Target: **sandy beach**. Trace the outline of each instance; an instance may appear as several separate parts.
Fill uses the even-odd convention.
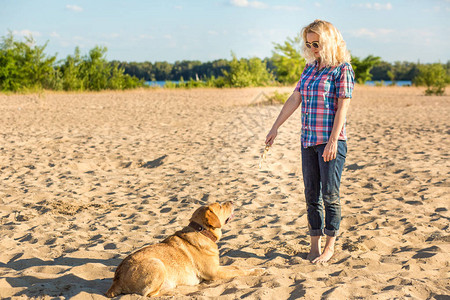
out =
[[[92,93],[44,93],[40,95],[0,95],[0,242],[0,299],[106,299],[103,294],[111,284],[115,268],[131,252],[147,245],[159,242],[188,224],[192,212],[202,204],[232,200],[236,203],[235,217],[224,229],[223,239],[218,242],[222,264],[266,268],[268,273],[257,277],[245,277],[178,287],[162,299],[417,299],[449,299],[450,291],[450,195],[450,96],[424,96],[422,87],[377,87],[357,86],[348,115],[348,154],[341,185],[342,221],[335,256],[326,265],[313,265],[306,258],[309,243],[300,159],[300,115],[299,110],[283,125],[260,170],[258,165],[265,138],[282,105],[260,105],[265,96],[275,92],[291,92],[293,88],[273,88],[167,90],[163,89]],[[142,299],[137,295],[122,295],[116,299]]]

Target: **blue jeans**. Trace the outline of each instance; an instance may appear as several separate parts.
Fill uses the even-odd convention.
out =
[[[346,141],[339,140],[336,158],[326,163],[322,157],[326,144],[323,144],[305,148],[302,145],[302,168],[305,191],[309,232],[310,236],[320,236],[325,234],[328,236],[337,236],[339,231],[341,216],[341,209],[339,192],[341,177],[346,156],[347,150],[347,146]],[[323,217],[324,206],[325,208],[325,222]]]

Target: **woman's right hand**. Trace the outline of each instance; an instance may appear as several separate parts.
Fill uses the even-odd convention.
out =
[[[277,130],[276,128],[272,128],[269,132],[266,138],[265,144],[271,146],[272,146],[273,143],[277,135]]]

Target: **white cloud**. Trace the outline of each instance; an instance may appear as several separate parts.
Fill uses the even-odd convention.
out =
[[[268,7],[267,4],[260,2],[256,1],[253,1],[249,2],[250,7],[254,8],[263,9],[267,8]]]
[[[362,28],[352,31],[352,35],[358,37],[368,37],[372,38],[376,36],[374,32],[369,30],[370,29],[363,28]]]
[[[139,34],[139,39],[147,39],[152,40],[155,38],[151,35],[147,34],[141,34],[140,36]]]
[[[71,43],[70,43],[67,41],[62,41],[58,44],[61,44],[59,45],[65,48],[71,47],[72,46]]]
[[[219,33],[216,31],[212,30],[208,30],[208,34],[210,35],[217,36]]]
[[[390,3],[383,4],[375,2],[376,3],[367,3],[355,4],[352,6],[356,7],[368,9],[377,10],[392,10],[392,4]]]
[[[254,29],[249,29],[238,33],[242,36],[245,37],[245,41],[250,42],[255,45],[264,45],[264,47],[268,45],[272,46],[272,42],[270,41],[276,41],[278,40],[280,36],[284,36],[285,32],[281,30],[273,29],[265,29],[258,28]]]
[[[66,8],[69,10],[76,12],[82,12],[83,10],[83,8],[79,6],[75,5],[71,5],[69,4],[65,6],[67,7]]]
[[[253,8],[262,9],[268,8],[268,5],[262,2],[257,1],[239,0],[230,0],[230,4],[234,6],[243,7],[249,7]]]
[[[277,6],[273,6],[273,9],[277,10],[292,11],[299,11],[303,10],[303,8],[298,6],[281,5],[275,5]]]
[[[122,36],[118,33],[107,33],[109,34],[105,34],[101,35],[104,37],[102,38],[111,39],[116,39]]]
[[[378,3],[374,3],[373,6],[374,9],[377,10],[391,10],[392,8],[392,4],[390,3],[382,4]]]
[[[59,40],[59,44],[63,47],[79,47],[80,49],[84,49],[88,47],[89,44],[91,44],[93,43],[85,38],[86,37],[80,36],[73,36],[71,37],[65,37]]]
[[[395,30],[389,29],[375,29],[371,30],[366,28],[362,28],[355,30],[351,31],[351,34],[356,37],[364,38],[364,37],[373,39],[382,38],[393,34]]]
[[[437,6],[433,6],[432,9],[434,13],[439,13],[443,11],[448,12],[450,12],[450,8],[449,6],[443,7],[442,7],[438,5]]]
[[[243,7],[247,7],[249,2],[247,1],[249,0],[231,0],[230,3],[235,6]]]
[[[258,1],[240,0],[230,0],[231,1],[229,3],[233,6],[240,7],[244,7],[260,9],[271,9],[283,11],[300,11],[304,10],[304,8],[300,6],[288,5],[269,5],[263,2]],[[315,6],[320,6],[320,4],[316,2]]]
[[[265,36],[263,31],[258,29],[259,30],[252,29],[248,29],[248,30],[241,33],[245,36],[256,37],[261,38]]]
[[[50,37],[57,38],[61,37],[60,36],[57,32],[51,32],[50,35]]]
[[[18,31],[16,30],[15,30],[12,32],[14,36],[18,36],[27,37],[31,36],[34,37],[38,37],[42,35],[40,32],[35,31],[31,31],[27,29],[26,29]]]

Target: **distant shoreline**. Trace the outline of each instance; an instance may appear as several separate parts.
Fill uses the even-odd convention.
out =
[[[365,85],[372,86],[380,85],[385,86],[389,86],[393,85],[400,86],[412,86],[412,81],[408,80],[400,81],[395,81],[395,84],[392,84],[392,81],[380,81],[376,80],[378,81],[366,81]]]
[[[182,81],[172,80],[163,81],[165,80],[162,81],[145,81],[145,84],[149,86],[156,87],[165,87],[163,86],[167,83],[165,82],[170,82],[174,84],[178,84]],[[392,85],[392,81],[366,81],[365,85],[370,86],[374,86],[378,85],[385,86],[390,86]],[[395,85],[398,86],[412,86],[412,81],[405,80],[407,81],[395,81]]]

